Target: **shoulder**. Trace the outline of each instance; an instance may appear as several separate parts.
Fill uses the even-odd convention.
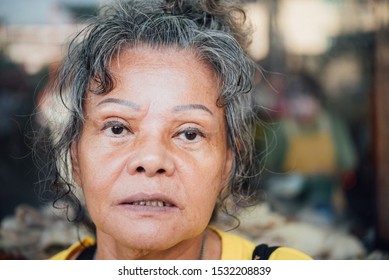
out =
[[[216,228],[212,227],[210,228],[219,235],[221,242],[221,260],[251,260],[253,251],[255,248],[255,244],[252,242],[238,235],[222,231]]]
[[[302,252],[292,248],[286,247],[279,247],[269,256],[269,260],[312,260],[312,258],[306,254]]]
[[[82,251],[86,248],[91,246],[95,244],[95,239],[91,237],[87,237],[82,240],[70,246],[69,248],[62,251],[51,257],[50,260],[69,260],[73,259]]]
[[[270,247],[266,244],[261,244],[257,246],[256,247],[253,253],[253,260],[312,260],[312,258],[306,254],[298,250],[292,248],[286,247],[282,247],[276,246]]]
[[[230,233],[225,232],[213,227],[210,228],[216,232],[219,236],[221,240],[221,245],[222,249],[221,260],[252,260],[254,255],[254,251],[263,248],[270,249],[265,259],[274,260],[312,260],[312,258],[306,254],[298,250],[292,248],[286,247],[269,247],[266,245],[262,245],[256,246],[253,242],[238,235]]]

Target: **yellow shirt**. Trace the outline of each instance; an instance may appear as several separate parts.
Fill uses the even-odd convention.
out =
[[[231,233],[227,233],[212,227],[211,229],[215,231],[220,237],[222,250],[221,256],[221,260],[251,260],[253,252],[256,246],[255,244],[250,241],[239,236]],[[67,249],[57,254],[50,259],[55,260],[68,260],[79,254],[84,248],[91,246],[95,244],[95,240],[91,237],[87,237],[80,242],[72,245]],[[312,260],[309,256],[297,250],[291,248],[285,247],[279,247],[270,255],[269,260]]]
[[[239,236],[231,233],[224,232],[215,228],[211,228],[221,237],[221,243],[222,249],[221,260],[251,260],[256,245],[250,241]],[[269,260],[310,260],[313,259],[304,253],[294,249],[286,247],[279,247],[270,255]]]
[[[91,237],[86,237],[88,238],[84,238],[81,242],[78,242],[72,245],[67,249],[60,252],[49,259],[53,260],[69,260],[74,259],[74,256],[77,256],[82,250],[95,244],[95,240]]]

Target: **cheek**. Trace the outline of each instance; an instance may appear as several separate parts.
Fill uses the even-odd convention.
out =
[[[99,138],[93,137],[87,137],[80,139],[79,150],[79,164],[80,174],[83,181],[84,185],[93,182],[93,184],[104,185],[104,182],[108,182],[122,170],[125,159],[124,156],[125,152],[115,151],[112,147],[104,145],[104,144]]]
[[[218,196],[225,184],[223,177],[223,173],[221,169],[217,169],[214,164],[207,165],[197,166],[197,169],[193,168],[190,176],[185,176],[186,180],[184,183],[185,189],[186,187],[187,198],[193,209],[197,209],[194,212],[211,215],[212,213]]]
[[[83,190],[88,207],[88,209],[93,208],[98,208],[108,201],[113,184],[120,174],[122,169],[123,163],[117,156],[115,160],[100,147],[95,147],[89,143],[93,143],[87,139],[80,141],[79,149],[80,153],[79,160],[79,170],[80,186]]]
[[[187,210],[187,214],[185,219],[182,224],[188,223],[190,225],[189,228],[198,228],[202,230],[208,225],[215,206],[217,196],[215,193],[205,192],[203,193],[194,193],[191,195],[192,199],[189,206],[186,210]]]

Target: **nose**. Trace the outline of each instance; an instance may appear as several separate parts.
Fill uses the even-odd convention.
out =
[[[148,177],[152,177],[158,175],[162,175],[171,176],[174,172],[175,167],[173,159],[167,146],[162,140],[158,140],[154,139],[139,139],[138,143],[128,161],[127,168],[129,174],[132,175],[143,173]]]

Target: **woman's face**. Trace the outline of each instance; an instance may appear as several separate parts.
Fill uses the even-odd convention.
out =
[[[217,78],[209,66],[198,60],[191,52],[167,48],[157,50],[146,47],[123,51],[118,59],[112,61],[111,68],[116,80],[115,88],[109,93],[103,96],[88,94],[84,106],[86,118],[82,133],[78,142],[72,145],[72,154],[74,174],[77,184],[82,187],[90,215],[96,225],[98,238],[110,242],[118,242],[122,245],[136,249],[160,250],[168,248],[182,241],[199,235],[208,225],[217,197],[223,188],[231,167],[232,155],[227,145],[226,126],[223,109],[216,106],[217,97],[220,89]]]

